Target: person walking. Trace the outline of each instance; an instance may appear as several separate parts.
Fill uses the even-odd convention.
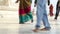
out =
[[[55,18],[53,19],[57,20],[60,10],[60,0],[58,0],[56,7],[56,11]]]
[[[37,7],[37,14],[36,12],[37,18],[37,22],[34,30],[32,31],[37,32],[40,30],[42,31],[46,31],[51,29],[48,19],[46,9],[46,0],[37,0],[37,5],[36,3]],[[42,20],[45,27],[41,29],[39,29],[41,26],[41,22]]]
[[[19,24],[23,24],[28,21],[31,20],[32,22],[33,18],[31,10],[31,1],[33,0],[17,0],[16,3],[20,2],[19,3]]]

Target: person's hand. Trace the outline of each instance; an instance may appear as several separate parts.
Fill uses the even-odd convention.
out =
[[[50,0],[48,0],[48,7],[50,4]]]
[[[18,1],[14,2],[17,3],[18,3]]]

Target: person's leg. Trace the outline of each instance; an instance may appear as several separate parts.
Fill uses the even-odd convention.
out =
[[[59,10],[57,9],[56,11],[55,18],[57,21],[57,18],[59,14]]]
[[[43,20],[42,18],[43,22],[43,23],[46,29],[49,30],[50,30],[51,27],[50,26],[47,15],[46,6],[45,4],[44,9]]]
[[[37,2],[37,21],[36,28],[39,28],[41,23],[42,18],[43,20],[44,9],[47,9],[43,7],[46,7],[44,5],[46,4],[46,0],[40,0],[38,1]]]
[[[57,2],[56,8],[56,12],[54,20],[55,19],[56,19],[56,21],[59,13],[58,6],[59,2]]]
[[[44,14],[43,10],[44,11],[43,9],[42,0],[38,0],[37,3],[37,21],[35,29],[32,31],[36,31],[35,32],[39,30],[41,22],[43,17],[43,12]]]
[[[43,16],[43,9],[41,9],[41,7],[37,9],[37,19],[36,28],[40,28],[40,26]]]

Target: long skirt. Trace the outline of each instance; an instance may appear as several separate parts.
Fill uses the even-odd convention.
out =
[[[19,24],[23,24],[28,21],[31,20],[32,20],[33,16],[32,18],[31,6],[31,0],[20,0],[19,7]]]

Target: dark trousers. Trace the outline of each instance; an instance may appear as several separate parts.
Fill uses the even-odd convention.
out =
[[[56,10],[55,18],[56,20],[59,14],[60,8],[58,5],[59,5],[59,0],[57,3]]]
[[[55,18],[56,20],[59,14],[60,8],[56,10]]]

